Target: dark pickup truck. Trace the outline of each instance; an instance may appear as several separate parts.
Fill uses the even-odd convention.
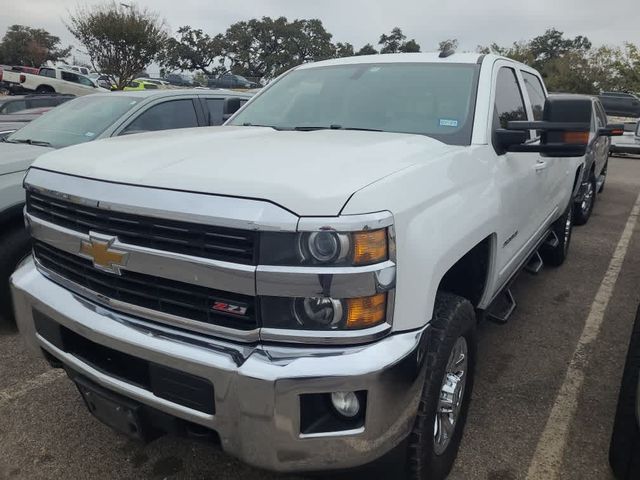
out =
[[[208,88],[245,89],[261,88],[260,84],[251,81],[242,76],[229,73],[222,75],[217,78],[210,78],[208,81]]]
[[[614,116],[631,117],[636,118],[640,117],[640,99],[632,93],[618,92],[602,92],[599,97],[608,116]]]

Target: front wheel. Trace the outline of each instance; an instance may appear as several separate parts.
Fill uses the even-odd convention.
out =
[[[476,319],[474,309],[470,302],[463,298],[449,293],[439,293],[436,299],[426,358],[426,377],[413,430],[408,439],[407,460],[407,467],[408,478],[412,480],[436,480],[446,478],[454,463],[462,437],[472,391],[476,357]]]
[[[55,89],[53,87],[45,85],[41,85],[36,88],[36,93],[43,94],[55,93]]]
[[[545,264],[553,266],[561,266],[567,258],[572,234],[573,222],[573,202],[570,203],[565,212],[552,226],[552,230],[556,235],[558,239],[557,245],[553,246],[546,244],[541,247],[539,252]]]

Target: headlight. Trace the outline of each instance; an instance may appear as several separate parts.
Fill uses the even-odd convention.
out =
[[[261,297],[262,316],[262,325],[267,328],[316,330],[324,331],[333,330],[354,330],[372,327],[385,322],[387,313],[387,293],[382,293],[369,297],[342,299],[336,299],[325,297],[292,298],[278,297]]]
[[[267,265],[320,265],[343,266],[362,266],[382,262],[389,258],[389,251],[388,230],[385,228],[376,230],[347,233],[327,230],[314,232],[290,233],[280,233],[266,232],[261,235],[260,258],[260,263]]]

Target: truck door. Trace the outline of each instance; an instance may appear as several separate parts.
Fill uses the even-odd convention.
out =
[[[498,234],[497,245],[500,252],[498,256],[498,284],[504,283],[526,258],[542,230],[544,210],[541,206],[544,201],[544,180],[547,174],[546,165],[538,153],[520,152],[501,153],[497,148],[496,165],[496,186],[500,194],[501,213],[500,230]],[[494,72],[494,82],[493,131],[507,126],[507,121],[528,120],[531,109],[526,107],[522,86],[515,68],[509,62],[497,62]]]

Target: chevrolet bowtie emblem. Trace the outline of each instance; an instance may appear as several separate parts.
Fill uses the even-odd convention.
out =
[[[104,236],[91,233],[89,241],[82,241],[80,249],[80,253],[87,258],[91,259],[95,268],[114,274],[121,275],[120,267],[126,264],[128,253],[111,248],[117,237]]]

